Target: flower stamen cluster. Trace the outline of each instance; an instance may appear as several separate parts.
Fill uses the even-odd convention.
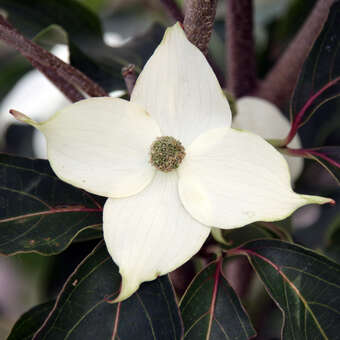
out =
[[[151,164],[161,171],[165,172],[169,172],[173,170],[178,168],[185,156],[185,150],[181,142],[170,136],[163,136],[157,138],[152,144],[150,150],[150,160]]]

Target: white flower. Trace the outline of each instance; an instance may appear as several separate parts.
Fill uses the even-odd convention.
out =
[[[53,84],[38,70],[32,70],[23,76],[6,96],[1,103],[0,108],[0,116],[1,120],[0,125],[0,143],[8,128],[14,121],[13,117],[8,115],[8,111],[15,106],[18,111],[23,111],[30,112],[32,118],[39,120],[44,120],[52,114],[66,105],[71,103],[60,91],[57,87]],[[40,158],[46,158],[45,143],[42,143],[44,138],[39,132],[33,134],[33,149],[35,150],[35,154]],[[69,61],[69,54],[68,47],[65,45],[57,44],[50,52],[65,62]]]
[[[297,208],[310,203],[323,204],[332,201],[326,198],[296,194],[292,191],[287,163],[278,151],[260,137],[252,133],[230,129],[231,113],[226,99],[210,67],[201,52],[187,40],[181,26],[177,24],[167,30],[162,42],[148,62],[138,79],[129,102],[121,99],[105,98],[94,98],[81,101],[67,107],[43,123],[37,123],[20,113],[13,112],[17,119],[25,121],[40,130],[46,136],[48,147],[48,157],[55,172],[62,180],[92,193],[108,197],[104,207],[103,222],[104,237],[110,254],[119,267],[122,278],[122,289],[116,301],[125,299],[135,292],[142,282],[152,280],[175,269],[191,258],[200,249],[210,232],[210,226],[216,226],[226,229],[240,227],[258,220],[271,221],[285,218]],[[170,143],[175,143],[179,150],[178,158],[171,158],[172,166],[178,168],[168,172],[159,171],[150,162],[151,144],[161,167],[169,168],[165,155],[169,155],[173,145],[159,153],[165,145],[155,142],[159,136],[170,136],[181,142],[185,150],[184,160],[181,147],[171,138]]]
[[[244,97],[236,101],[237,115],[233,118],[232,127],[234,128],[247,130],[259,135],[266,139],[283,139],[288,135],[290,128],[290,123],[274,105],[265,100],[254,97]],[[295,182],[302,172],[303,168],[303,158],[284,155],[289,167],[292,180],[292,182]],[[296,135],[289,145],[289,147],[296,149],[301,148],[301,142],[299,137],[296,133]]]

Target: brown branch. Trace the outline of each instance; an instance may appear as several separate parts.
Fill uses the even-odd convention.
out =
[[[291,43],[287,49],[260,86],[256,92],[256,95],[269,101],[279,106],[283,106],[288,101],[292,94],[294,89],[300,72],[304,62],[308,55],[315,41],[319,35],[328,16],[330,7],[333,4],[334,0],[318,0],[313,10],[295,38]]]
[[[50,70],[50,68],[40,64],[33,60],[29,58],[26,58],[31,62],[32,66],[33,66],[41,72],[57,87],[70,101],[75,102],[84,99],[84,96],[71,84],[67,82],[62,78],[58,76],[55,72]]]
[[[168,13],[174,20],[182,23],[184,19],[184,17],[180,9],[174,0],[160,0],[166,9]]]
[[[131,95],[133,89],[136,82],[137,76],[135,70],[135,65],[131,64],[128,65],[122,68],[122,75],[124,79],[127,90],[129,95]]]
[[[253,92],[257,84],[256,73],[256,62],[254,42],[253,31],[253,0],[226,0],[227,8],[226,18],[227,52],[227,82],[229,91],[237,98],[249,94]]]
[[[224,83],[225,81],[223,73],[216,64],[213,59],[208,53],[208,44],[211,37],[216,11],[216,0],[186,0],[185,5],[185,16],[183,24],[183,28],[185,32],[188,39],[205,54],[207,59],[215,74],[221,86],[224,87]]]
[[[102,96],[109,96],[104,89],[90,79],[84,74],[72,66],[65,63],[61,60],[35,43],[27,39],[12,27],[4,17],[0,15],[0,39],[4,41],[9,45],[13,47],[31,62],[34,61],[41,71],[45,70],[49,70],[49,79],[53,81],[58,78],[58,84],[61,79],[72,86],[72,93],[75,89],[79,89],[84,92],[93,97]],[[67,90],[65,86],[63,90]],[[81,95],[80,90],[78,94]]]
[[[213,25],[216,13],[217,0],[186,0],[185,5],[185,17],[183,23],[183,27],[188,39],[196,46],[206,55],[208,51],[208,44],[212,33]]]

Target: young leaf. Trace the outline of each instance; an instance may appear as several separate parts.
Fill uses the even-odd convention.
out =
[[[340,45],[340,32],[339,28],[340,16],[340,1],[336,0],[330,10],[330,14],[326,23],[303,66],[291,103],[290,114],[291,112],[292,128],[289,136],[287,139],[287,144],[294,136],[298,128],[302,126],[323,104],[340,96],[340,54],[338,53]]]
[[[51,301],[34,307],[22,315],[13,327],[9,336],[6,340],[31,340],[34,333],[38,330],[45,320],[55,304],[55,301]]]
[[[48,161],[42,160],[34,160],[4,154],[0,154],[0,252],[7,255],[12,255],[19,252],[35,252],[47,255],[55,254],[64,250],[81,231],[92,227],[99,226],[102,222],[102,206],[104,202],[103,198],[93,196],[83,191],[73,187],[63,182],[56,177],[50,167]]]
[[[60,294],[52,311],[42,326],[33,337],[34,340],[48,339],[53,340],[70,338],[75,339],[95,339],[108,340],[131,339],[147,340],[151,339],[158,340],[180,340],[182,335],[182,327],[178,309],[172,288],[168,278],[164,276],[150,282],[144,283],[136,293],[124,302],[113,304],[108,302],[116,297],[120,287],[120,276],[116,267],[106,249],[104,242],[100,243],[76,269],[66,282]]]
[[[276,240],[259,240],[247,243],[239,248],[234,252],[246,254],[269,293],[278,305],[283,314],[282,339],[338,339],[340,332],[340,265],[317,253],[300,246]]]
[[[183,297],[180,304],[180,308],[184,324],[185,333],[184,340],[245,340],[254,337],[256,333],[246,313],[237,296],[224,277],[221,271],[222,257],[218,260],[211,263],[196,276]]]

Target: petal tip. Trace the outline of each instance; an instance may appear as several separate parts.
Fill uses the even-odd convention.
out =
[[[137,291],[140,285],[140,283],[129,279],[125,276],[122,275],[121,289],[118,295],[112,302],[112,303],[116,303],[121,302],[127,299]]]
[[[306,200],[308,204],[316,204],[320,205],[329,204],[333,206],[337,205],[336,204],[336,201],[330,198],[318,196],[304,195],[301,196]]]
[[[38,125],[37,122],[36,122],[24,114],[16,110],[11,109],[10,111],[9,109],[10,114],[12,114],[15,119],[19,121],[23,122],[36,127]]]

